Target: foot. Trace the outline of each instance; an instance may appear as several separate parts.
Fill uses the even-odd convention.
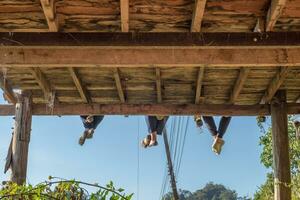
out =
[[[88,130],[85,130],[82,135],[79,139],[78,143],[80,143],[78,144],[82,146],[85,142],[86,138],[87,138]]]
[[[157,146],[158,144],[158,142],[153,140],[151,140],[149,144],[149,147],[153,146]]]
[[[86,134],[86,138],[89,139],[91,139],[92,138],[94,133],[94,129],[92,128],[93,129],[89,129],[85,132],[88,132]]]
[[[225,142],[222,138],[216,137],[215,137],[212,147],[212,151],[216,153],[218,155],[220,155],[222,149],[222,145],[223,146]]]
[[[149,145],[151,140],[151,136],[150,135],[146,135],[148,136],[142,140],[141,143],[142,147],[147,148]]]

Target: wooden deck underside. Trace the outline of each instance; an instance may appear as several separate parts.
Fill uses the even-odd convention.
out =
[[[197,83],[199,68],[195,67],[186,68],[174,67],[165,67],[160,69],[161,77],[161,90],[163,103],[178,104],[191,104],[195,103]],[[119,71],[121,85],[125,98],[125,103],[134,104],[153,104],[157,103],[156,71],[155,68],[131,68],[121,67]],[[235,84],[239,76],[241,68],[237,67],[226,68],[218,67],[206,67],[204,71],[200,101],[201,103],[210,104],[228,104]],[[75,68],[83,87],[85,88],[93,103],[108,104],[117,104],[122,102],[119,96],[113,70],[109,68]],[[272,67],[251,68],[241,90],[234,103],[240,105],[250,105],[259,104],[263,96],[275,77],[279,73],[280,68]],[[57,99],[61,103],[79,103],[84,102],[80,95],[68,68],[44,68],[40,69],[50,86],[52,91],[55,91]],[[36,78],[34,77],[30,68],[2,68],[2,73],[11,87],[15,89],[28,90],[33,91],[33,103],[46,103],[43,91]],[[288,102],[296,102],[300,94],[300,67],[291,67],[282,84],[279,88],[287,90],[287,98]]]
[[[185,32],[190,31],[195,4],[195,0],[129,0],[129,31],[146,32]],[[65,32],[112,32],[121,31],[120,0],[57,0],[55,4],[59,30]],[[202,22],[201,31],[206,32],[252,32],[259,18],[265,19],[270,5],[271,0],[206,0],[205,9]],[[22,31],[33,32],[48,31],[48,25],[41,5],[40,0],[2,0],[0,3],[0,31],[4,32],[13,31]],[[300,31],[300,0],[287,0],[281,14],[274,27],[274,31]]]

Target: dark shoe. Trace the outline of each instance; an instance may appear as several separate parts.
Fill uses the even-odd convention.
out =
[[[94,129],[90,129],[86,131],[87,133],[86,132],[86,137],[87,139],[91,139],[92,138],[94,133]]]
[[[84,134],[80,137],[78,142],[80,146],[81,144],[81,146],[85,143],[86,137],[87,139],[88,130],[86,130],[82,133]]]
[[[151,140],[149,144],[149,147],[153,146],[157,146],[158,144],[158,142],[156,141]]]
[[[151,135],[147,135],[146,138],[144,138],[141,142],[142,147],[147,148],[149,146],[151,138]]]

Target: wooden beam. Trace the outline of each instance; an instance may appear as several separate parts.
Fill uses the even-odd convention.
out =
[[[279,32],[257,33],[250,32],[240,33],[221,33],[203,32],[199,33],[185,32],[172,32],[166,33],[162,32],[134,33],[130,32],[126,33],[114,32],[106,33],[96,32],[66,33],[62,32],[50,33],[17,33],[11,34],[3,32],[0,32],[0,44],[2,44],[1,48],[8,46],[19,46],[23,48],[32,46],[39,47],[60,47],[81,46],[81,48],[88,46],[131,47],[137,48],[140,47],[167,47],[171,48],[176,47],[203,48],[218,48],[225,47],[230,49],[235,48],[239,49],[243,47],[246,48],[267,48],[271,47],[284,48],[300,47],[300,32]]]
[[[58,27],[58,21],[56,16],[55,1],[56,0],[40,0],[44,14],[48,24],[49,30],[49,31],[53,32],[57,32],[59,28]]]
[[[202,88],[202,83],[204,75],[204,65],[203,67],[199,67],[198,72],[197,80],[196,85],[195,103],[195,104],[199,104],[200,103]]]
[[[267,89],[265,94],[264,95],[261,100],[261,104],[269,103],[274,95],[280,87],[285,79],[290,69],[287,67],[281,67],[280,70],[275,76],[272,80]]]
[[[300,93],[299,96],[295,99],[295,103],[300,103]]]
[[[15,94],[13,91],[13,90],[9,84],[8,84],[6,79],[5,79],[1,73],[0,74],[0,87],[3,91],[5,99],[10,103],[11,103],[15,104],[17,101]]]
[[[272,127],[273,156],[274,178],[274,200],[291,200],[291,175],[290,168],[289,147],[288,124],[287,114],[287,110],[286,97],[285,91],[278,91],[275,96],[272,100],[271,105]]]
[[[162,88],[161,79],[161,73],[160,68],[156,67],[155,69],[156,73],[156,85],[157,97],[157,101],[158,103],[162,103],[162,95],[161,86]]]
[[[50,84],[43,73],[42,72],[39,68],[31,68],[30,70],[32,75],[33,75],[38,84],[41,88],[43,90],[44,96],[46,101],[49,101],[50,100],[51,92],[51,88]]]
[[[287,0],[272,0],[267,14],[266,23],[266,31],[273,31],[275,25],[277,21],[281,15],[284,8],[286,4]]]
[[[33,115],[78,115],[83,114],[87,115],[91,114],[96,115],[161,115],[196,115],[219,116],[227,115],[234,116],[249,116],[266,115],[270,115],[270,105],[266,104],[260,105],[230,105],[198,104],[200,105],[192,104],[177,105],[171,104],[58,104],[54,106],[53,112],[46,108],[45,104],[33,104]],[[14,107],[13,105],[0,105],[0,116],[10,116],[15,114]],[[300,114],[300,103],[291,103],[287,105],[287,110],[288,114]]]
[[[266,67],[289,66],[300,66],[300,47],[288,49],[281,48],[249,49],[244,48],[238,49],[213,49],[209,48],[205,49],[189,48],[155,48],[121,48],[99,47],[75,47],[64,48],[58,47],[40,48],[36,47],[28,48],[4,47],[0,49],[0,67],[75,67],[73,66],[85,67],[150,67],[154,66],[159,67],[195,67],[203,65],[209,67],[213,66],[230,67],[244,66],[251,67]]]
[[[120,75],[119,69],[118,68],[114,68],[113,71],[113,73],[115,81],[116,86],[118,93],[121,103],[125,103],[125,97],[122,86]]]
[[[129,30],[129,0],[120,0],[120,7],[121,23],[121,31],[124,32],[128,32]]]
[[[91,100],[89,95],[86,89],[83,85],[79,77],[78,73],[75,68],[69,67],[68,69],[70,74],[77,89],[82,99],[85,103],[91,103]]]
[[[230,97],[229,104],[234,104],[238,97],[243,87],[248,75],[250,71],[250,69],[248,68],[241,68],[237,79],[234,86]]]
[[[11,150],[10,148],[11,154],[11,160],[9,164],[12,173],[11,177],[11,181],[16,183],[20,185],[25,183],[26,179],[27,169],[28,153],[28,149],[30,137],[31,127],[32,116],[31,103],[31,97],[28,95],[21,95],[18,97],[19,101],[16,105],[15,112],[16,112],[15,121],[14,132],[13,136]]]
[[[195,0],[195,4],[193,14],[191,28],[191,32],[200,32],[201,28],[202,21],[205,9],[206,3],[207,0]]]
[[[257,20],[256,26],[255,27],[253,31],[254,32],[263,33],[265,30],[265,20],[263,18],[259,17]]]

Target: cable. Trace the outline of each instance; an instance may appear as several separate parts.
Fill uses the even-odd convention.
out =
[[[138,117],[137,119],[138,123],[138,127],[137,142],[138,140],[137,145],[137,200],[139,200],[139,196],[140,184],[140,176],[139,178],[140,174],[140,149],[139,145],[140,135],[140,118]]]

